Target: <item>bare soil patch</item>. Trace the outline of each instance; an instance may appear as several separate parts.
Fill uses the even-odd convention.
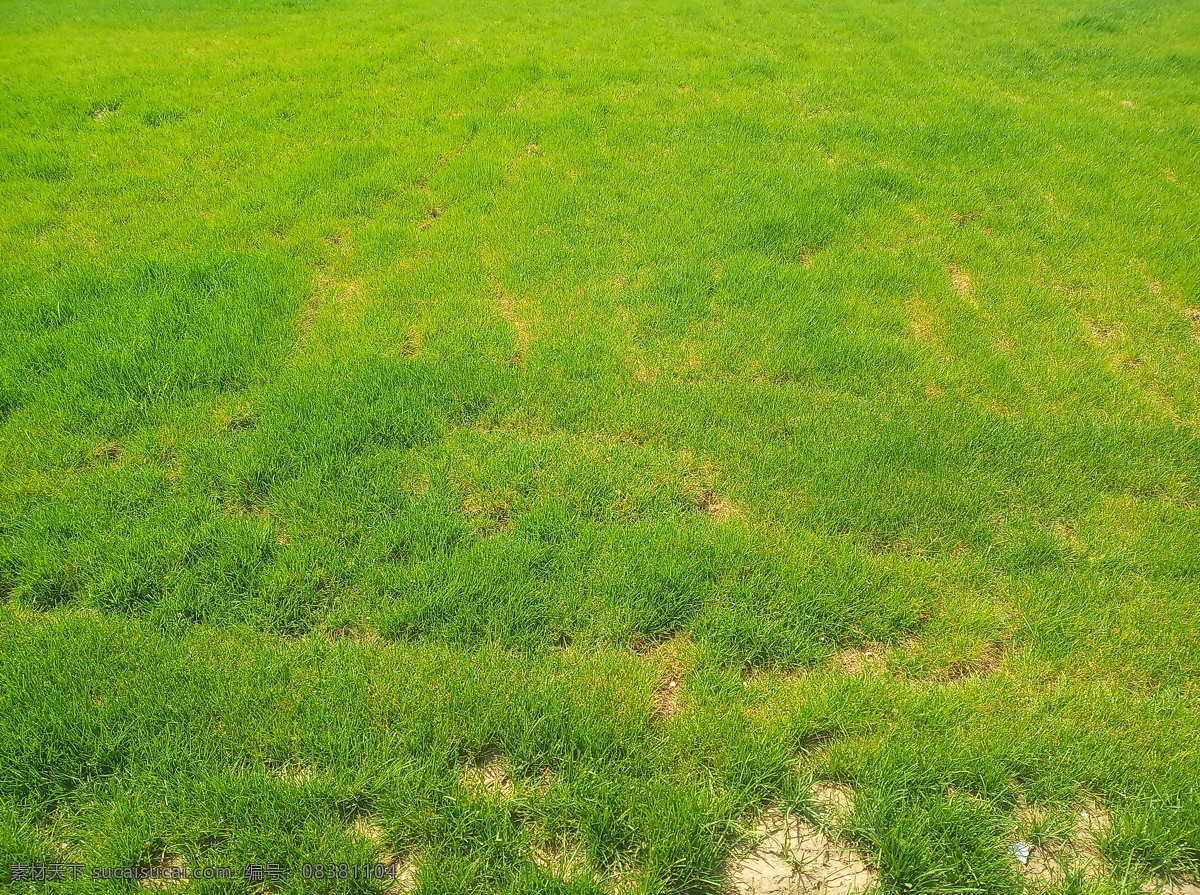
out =
[[[461,506],[462,511],[469,519],[473,528],[483,538],[511,528],[511,510],[506,502],[481,493],[471,492],[465,497]]]
[[[951,663],[943,674],[939,675],[937,679],[949,682],[960,681],[972,678],[985,677],[995,672],[1002,664],[1008,649],[1004,643],[995,642],[987,645],[978,655],[968,658],[960,659]]]
[[[812,800],[824,817],[838,820],[846,817],[854,808],[854,792],[849,786],[835,782],[827,781],[816,784],[813,788],[811,794]]]
[[[650,649],[646,656],[647,660],[657,666],[658,676],[653,699],[655,715],[660,718],[669,718],[678,713],[687,677],[695,668],[696,663],[693,642],[688,634],[679,634]]]
[[[881,674],[887,672],[886,655],[887,647],[875,643],[847,648],[834,654],[832,663],[835,667],[848,674],[865,674],[870,673]]]
[[[294,785],[302,785],[312,780],[315,776],[315,769],[307,763],[282,763],[271,768],[272,775],[283,782]]]
[[[151,890],[169,890],[186,886],[190,880],[186,877],[187,865],[182,856],[174,854],[164,856],[160,862],[149,869],[155,875],[151,878],[139,880],[139,887]]]
[[[384,891],[391,895],[403,895],[415,888],[416,866],[415,860],[411,857],[403,861],[386,846],[386,830],[374,820],[364,815],[357,818],[351,828],[351,834],[356,837],[368,841],[377,848],[379,862],[385,866],[396,864],[396,878],[386,880]]]
[[[513,355],[513,362],[519,364],[523,363],[533,340],[529,323],[525,316],[521,313],[519,300],[513,295],[497,284],[496,289],[496,295],[497,305],[503,318],[512,328],[516,335],[516,348]]]
[[[1024,876],[1032,883],[1043,886],[1065,878],[1070,873],[1081,872],[1086,879],[1098,879],[1103,873],[1104,861],[1097,844],[1111,826],[1111,819],[1106,809],[1095,800],[1088,800],[1057,829],[1050,815],[1035,808],[1028,807],[1017,809],[1018,832],[1023,838],[1029,853],[1024,861],[1014,855]]]
[[[561,838],[555,838],[539,835],[535,832],[532,852],[534,864],[545,872],[559,879],[568,880],[580,876],[595,876],[588,861],[586,849],[582,843]]]
[[[906,311],[913,334],[919,341],[929,344],[938,344],[941,340],[938,332],[939,328],[939,322],[932,310],[924,300],[918,296],[913,296],[906,303]]]
[[[444,212],[442,207],[435,206],[428,209],[425,216],[417,225],[418,229],[423,231],[429,229]]]
[[[1141,891],[1145,893],[1153,893],[1153,895],[1200,895],[1200,883],[1189,880],[1177,880],[1173,881],[1149,881],[1143,885]]]
[[[861,856],[817,827],[792,816],[768,812],[753,831],[754,848],[729,870],[731,890],[739,895],[804,895],[820,893],[863,893],[878,883],[878,875]]]
[[[501,756],[493,754],[478,757],[468,762],[462,771],[461,778],[467,789],[479,796],[493,796],[510,797],[515,793],[515,787],[507,768],[507,764]]]
[[[709,490],[703,490],[696,497],[697,503],[702,511],[710,517],[719,522],[725,521],[738,513],[737,509],[728,499]]]
[[[957,265],[951,265],[949,275],[950,283],[955,292],[973,305],[977,304],[974,294],[975,290],[973,279],[966,270]]]

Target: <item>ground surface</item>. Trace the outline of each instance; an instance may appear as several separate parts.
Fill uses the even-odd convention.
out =
[[[1200,7],[1191,2],[849,0],[563,4],[547,0],[3,2],[0,27],[0,864],[70,861],[98,867],[237,867],[238,879],[173,887],[192,892],[681,893],[818,888],[821,867],[888,893],[1186,891],[1200,864]],[[387,859],[401,863],[397,881],[302,879],[303,863]],[[243,880],[241,867],[270,861],[295,870],[289,880]],[[72,891],[115,891],[114,883],[77,881]]]

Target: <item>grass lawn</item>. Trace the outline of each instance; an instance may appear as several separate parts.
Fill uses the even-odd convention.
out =
[[[0,886],[16,892],[348,893],[825,894],[820,872],[885,895],[1199,893],[1200,842],[1200,7],[1192,0],[642,0],[638,3],[463,0],[0,0]],[[92,867],[173,874],[225,867],[233,878],[164,881],[93,878]],[[27,881],[28,865],[81,864],[74,882]],[[353,870],[394,863],[395,879]]]

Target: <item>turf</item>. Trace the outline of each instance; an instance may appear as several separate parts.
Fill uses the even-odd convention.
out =
[[[1112,817],[1101,870],[1054,882],[1054,893],[1131,893],[1200,873],[1200,7],[1183,0],[941,0],[547,2],[319,0],[0,3],[0,34],[0,865],[69,860],[97,867],[238,866],[238,879],[190,882],[187,892],[386,892],[387,880],[241,879],[240,866],[404,860],[419,893],[717,893],[762,811],[812,812],[812,783],[837,780],[856,794],[843,834],[870,860],[884,893],[1019,893],[1027,884],[1009,851],[1030,805],[1049,816],[1099,802]],[[62,889],[109,893],[138,885],[84,879]],[[503,786],[470,783],[499,766]]]

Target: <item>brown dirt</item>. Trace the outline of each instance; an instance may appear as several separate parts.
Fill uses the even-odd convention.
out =
[[[358,817],[351,828],[352,833],[360,838],[366,839],[376,844],[381,844],[385,835],[385,829],[366,815]]]
[[[770,813],[763,817],[753,833],[754,848],[729,869],[730,889],[738,895],[798,895],[864,892],[878,883],[878,875],[859,855],[818,828],[797,818]]]
[[[586,850],[582,843],[570,841],[560,838],[552,838],[541,835],[535,829],[532,853],[534,863],[543,871],[562,880],[569,880],[580,875],[593,876],[588,862]]]
[[[1152,893],[1152,895],[1200,895],[1200,884],[1192,880],[1176,880],[1172,881],[1149,881],[1142,886],[1141,891],[1145,893]]]

